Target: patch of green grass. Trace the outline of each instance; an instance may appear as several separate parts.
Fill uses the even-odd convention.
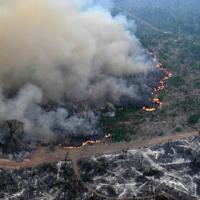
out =
[[[183,110],[185,112],[194,111],[195,113],[198,109],[199,111],[200,103],[200,99],[199,97],[195,95],[190,95],[192,96],[187,96],[183,99],[178,99],[174,105],[174,108],[177,108],[175,109],[179,108]]]
[[[183,85],[184,85],[185,81],[182,77],[178,76],[174,76],[176,77],[172,77],[169,81],[169,83],[175,87],[179,87]]]
[[[117,130],[113,130],[112,133],[112,140],[113,142],[128,141],[130,140],[128,133],[127,134],[126,130],[120,129],[115,129]]]
[[[125,108],[122,110],[117,111],[116,116],[117,119],[120,120],[128,120],[126,119],[130,116],[129,115],[134,113],[138,111],[140,108],[132,106],[133,107]]]
[[[117,111],[115,116],[113,117],[102,117],[101,122],[104,126],[108,126],[113,124],[119,121],[125,121],[129,119],[127,118],[131,115],[130,114],[136,113],[140,108],[136,107],[131,107],[129,108],[125,108],[121,110],[119,110]]]
[[[182,128],[178,126],[178,127],[175,128],[175,132],[181,132],[182,130]]]
[[[200,80],[196,80],[193,82],[193,86],[198,89],[200,89]]]
[[[175,111],[173,111],[169,113],[169,116],[172,117],[176,117],[177,116],[177,112]]]
[[[122,121],[123,120],[127,120],[127,119],[129,115],[129,111],[127,110],[119,110],[116,114],[115,118],[118,120]]]
[[[192,124],[190,125],[194,124],[197,124],[198,123],[200,118],[200,114],[193,114],[195,115],[191,115],[188,119],[188,124]]]
[[[190,67],[194,70],[200,70],[200,62],[193,62]]]
[[[101,122],[104,126],[108,126],[116,122],[118,120],[114,117],[102,117]]]

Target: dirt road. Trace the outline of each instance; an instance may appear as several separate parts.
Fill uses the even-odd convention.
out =
[[[39,148],[35,151],[30,159],[27,159],[22,162],[18,162],[11,160],[4,159],[0,159],[0,168],[9,169],[19,169],[38,166],[39,165],[45,163],[51,163],[56,162],[62,160],[64,160],[67,153],[69,153],[69,159],[73,161],[73,163],[75,163],[81,158],[85,157],[89,157],[99,155],[110,153],[119,152],[123,150],[128,148],[131,149],[137,149],[163,143],[170,141],[183,139],[195,136],[199,136],[199,132],[193,132],[189,133],[185,133],[174,135],[165,136],[142,140],[142,139],[129,142],[113,143],[106,142],[93,145],[91,145],[75,148],[67,148],[59,147],[59,146],[54,149],[56,150],[52,152],[48,151],[48,147],[41,147]]]

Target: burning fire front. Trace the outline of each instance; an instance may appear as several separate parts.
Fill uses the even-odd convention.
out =
[[[169,79],[173,76],[171,72],[162,65],[164,64],[158,63],[154,66],[158,69],[164,71],[165,75],[159,82],[158,86],[155,87],[152,92],[152,96],[155,96],[152,98],[152,102],[154,106],[150,107],[151,106],[144,106],[143,109],[144,110],[148,112],[152,112],[156,110],[157,109],[161,108],[163,104],[159,98],[155,97],[158,92],[162,92],[160,91],[164,90],[165,86],[164,85],[165,81]],[[156,63],[157,61],[157,52],[154,51],[152,53],[153,59]]]

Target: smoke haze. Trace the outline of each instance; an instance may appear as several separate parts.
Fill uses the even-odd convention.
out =
[[[0,102],[0,120],[16,119],[25,123],[25,132],[39,139],[54,137],[55,127],[59,127],[58,129],[71,134],[94,134],[98,116],[95,116],[94,110],[103,106],[110,102],[116,105],[120,104],[121,98],[128,97],[134,100],[137,98],[138,85],[128,84],[126,78],[135,75],[147,74],[148,70],[152,69],[151,62],[146,59],[143,51],[137,38],[129,32],[129,23],[123,16],[112,17],[107,6],[111,7],[111,2],[103,3],[97,5],[96,1],[81,1],[77,0],[72,2],[69,0],[16,0],[0,3],[0,85],[1,89]],[[91,108],[84,113],[75,112],[69,113],[67,105],[71,104],[73,108],[77,104],[82,104]],[[40,105],[51,101],[61,105],[63,105],[51,111],[45,111]],[[10,93],[14,94],[9,97]]]

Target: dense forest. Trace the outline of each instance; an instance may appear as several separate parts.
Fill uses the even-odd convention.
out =
[[[155,26],[166,31],[181,34],[193,35],[198,36],[200,31],[200,1],[198,0],[188,0],[190,1],[182,0],[126,0],[115,0],[116,5],[124,10],[129,10],[142,19],[143,19]]]

